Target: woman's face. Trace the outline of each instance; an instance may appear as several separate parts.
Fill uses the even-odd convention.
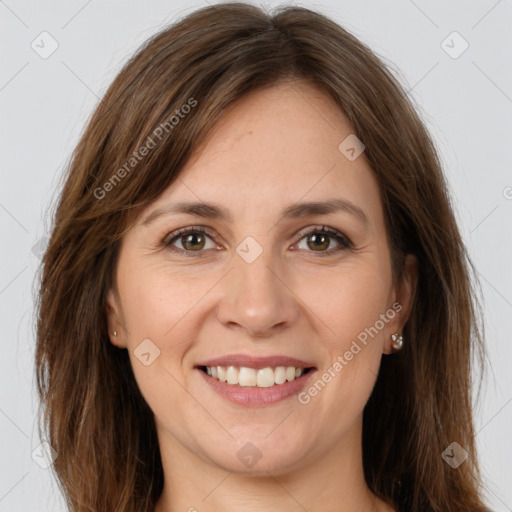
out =
[[[116,269],[116,287],[108,292],[109,324],[112,344],[128,349],[136,381],[155,416],[161,450],[173,450],[230,471],[258,474],[271,470],[276,474],[298,468],[360,442],[362,412],[375,383],[382,354],[391,352],[391,334],[402,332],[414,286],[413,266],[408,263],[404,280],[395,287],[392,282],[391,261],[378,185],[364,156],[352,138],[353,129],[331,99],[305,83],[278,85],[251,94],[232,106],[174,184],[144,211],[123,239]],[[281,367],[302,366],[285,360],[257,361],[264,357],[292,357],[315,369],[292,381],[295,372]],[[209,376],[197,365],[223,357],[229,383],[221,382],[222,369]],[[192,213],[169,212],[151,216],[156,209],[167,209],[178,204],[207,203],[217,209],[195,207]],[[338,201],[339,208],[307,207],[301,205]],[[191,227],[191,232],[176,236],[177,230]],[[235,359],[240,355],[256,359]]]

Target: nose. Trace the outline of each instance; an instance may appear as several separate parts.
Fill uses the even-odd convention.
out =
[[[222,324],[231,329],[245,330],[247,334],[253,337],[267,338],[273,336],[276,332],[291,326],[297,321],[300,311],[296,296],[284,278],[283,273],[278,270],[279,266],[272,263],[271,256],[264,251],[254,262],[248,263],[235,254],[234,261],[234,267],[223,282],[223,293],[217,311],[217,318]]]

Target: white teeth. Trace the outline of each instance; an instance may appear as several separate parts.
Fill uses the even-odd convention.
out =
[[[305,368],[296,368],[292,366],[287,367],[281,366],[275,368],[267,367],[256,370],[248,367],[224,366],[217,366],[213,367],[206,367],[206,373],[214,378],[232,385],[237,385],[245,387],[269,387],[299,378],[304,372]]]
[[[240,367],[239,373],[238,382],[240,386],[255,386],[257,382],[257,377],[256,370],[252,368]]]
[[[239,372],[239,370],[233,366],[229,366],[226,373],[227,381],[228,384],[238,384]]]
[[[226,382],[226,368],[224,367],[218,366],[217,368],[218,376],[217,378],[221,381]]]
[[[257,375],[257,387],[270,387],[274,385],[274,369],[266,367],[268,368],[263,368],[258,370]]]
[[[277,384],[282,384],[287,381],[286,380],[286,369],[284,366],[280,366],[275,369],[275,378],[274,382]]]

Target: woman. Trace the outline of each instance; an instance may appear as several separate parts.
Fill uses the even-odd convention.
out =
[[[57,454],[53,466],[71,511],[278,510],[343,511],[483,511],[471,407],[470,364],[473,348],[482,361],[483,350],[467,255],[454,218],[439,160],[429,135],[399,83],[367,47],[327,17],[301,7],[285,7],[271,15],[249,4],[229,3],[201,8],[149,40],[120,72],[95,111],[75,151],[56,212],[52,235],[43,262],[38,315],[37,378],[47,439]]]

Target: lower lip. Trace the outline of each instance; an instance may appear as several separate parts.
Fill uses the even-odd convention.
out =
[[[297,394],[304,388],[310,379],[311,375],[315,373],[317,369],[312,369],[302,376],[291,381],[265,388],[243,386],[228,384],[210,376],[197,367],[196,369],[210,386],[223,397],[238,405],[247,406],[263,406],[273,404]]]

